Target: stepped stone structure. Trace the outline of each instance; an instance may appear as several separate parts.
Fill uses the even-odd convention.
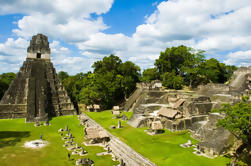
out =
[[[27,122],[36,121],[41,121],[48,120],[50,117],[64,115],[72,115],[77,114],[72,103],[58,77],[52,63],[50,61],[50,51],[48,39],[44,34],[38,34],[33,36],[29,46],[27,50],[27,58],[16,77],[12,82],[0,102],[0,118],[24,118],[25,116]]]
[[[193,136],[202,142],[197,145],[200,151],[210,156],[219,155],[224,154],[233,144],[233,137],[230,132],[222,128],[216,127],[217,120],[224,117],[223,115],[211,113],[212,110],[220,108],[222,104],[228,103],[230,104],[234,104],[241,101],[242,96],[247,95],[251,98],[251,66],[247,67],[241,67],[234,72],[229,84],[215,84],[211,83],[206,85],[202,85],[198,87],[197,91],[189,91],[181,90],[177,91],[173,90],[165,90],[162,88],[152,88],[151,84],[141,83],[137,85],[137,88],[134,92],[128,99],[124,106],[125,110],[133,110],[133,115],[127,123],[134,127],[147,127],[151,128],[151,124],[155,121],[160,121],[163,127],[171,131],[190,130]]]

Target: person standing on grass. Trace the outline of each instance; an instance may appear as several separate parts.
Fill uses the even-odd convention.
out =
[[[68,158],[70,161],[70,153],[68,151]]]
[[[40,134],[40,138],[42,141],[42,134]]]

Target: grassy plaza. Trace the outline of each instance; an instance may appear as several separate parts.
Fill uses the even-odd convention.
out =
[[[197,141],[191,138],[189,132],[185,131],[179,132],[171,132],[167,130],[162,134],[151,136],[145,133],[144,130],[147,128],[134,128],[126,124],[126,121],[121,121],[123,127],[119,129],[110,129],[110,125],[118,125],[118,119],[114,119],[111,111],[105,111],[101,112],[87,112],[85,113],[114,135],[118,137],[127,144],[135,150],[141,154],[146,157],[159,166],[175,165],[176,166],[185,166],[189,165],[196,166],[216,166],[225,165],[230,162],[230,159],[225,157],[219,157],[212,159],[201,156],[198,156],[192,153],[194,151],[193,148],[183,148],[179,145],[186,142],[190,139],[194,145]],[[130,117],[132,113],[127,111],[125,114]]]
[[[3,166],[33,166],[37,165],[42,166],[58,166],[75,165],[76,159],[81,157],[78,155],[71,155],[71,160],[68,160],[67,153],[68,155],[68,150],[63,146],[64,142],[58,132],[58,128],[65,128],[66,124],[71,129],[72,135],[75,137],[74,140],[76,142],[80,145],[85,148],[88,153],[84,158],[89,158],[94,161],[95,165],[109,166],[114,165],[119,163],[112,161],[111,155],[100,156],[96,156],[96,154],[104,151],[104,149],[100,147],[94,146],[87,147],[82,144],[84,137],[83,126],[80,126],[77,116],[63,116],[54,118],[50,122],[51,126],[45,126],[43,125],[35,128],[34,123],[25,123],[25,119],[0,119],[0,152],[1,160],[0,165]],[[48,145],[40,149],[34,149],[24,148],[24,142],[29,141],[40,139],[40,134],[43,134],[43,139],[49,142]]]

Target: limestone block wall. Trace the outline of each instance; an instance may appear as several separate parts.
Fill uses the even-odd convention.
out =
[[[210,98],[209,97],[202,96],[195,98],[191,98],[186,101],[185,102],[183,106],[181,111],[182,111],[184,116],[187,117],[191,116],[204,115],[208,115],[210,111],[211,112],[213,105]]]
[[[218,84],[210,83],[206,85],[202,85],[198,86],[198,93],[201,94],[209,96],[211,96],[211,95],[220,93],[223,94],[228,94],[230,90],[230,87],[228,85],[222,84]]]
[[[180,119],[173,121],[174,120],[163,119],[161,120],[163,125],[166,129],[168,129],[172,131],[185,130],[191,129],[193,124],[196,122],[203,121],[207,120],[208,116],[206,115],[200,115],[196,116],[192,116],[194,117]]]
[[[27,113],[27,105],[23,104],[0,104],[0,119],[18,118],[25,118]]]

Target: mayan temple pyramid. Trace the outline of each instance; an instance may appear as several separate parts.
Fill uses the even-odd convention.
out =
[[[73,105],[57,75],[53,65],[50,60],[50,51],[49,44],[47,36],[42,34],[38,34],[33,36],[29,46],[27,50],[27,57],[15,79],[13,80],[8,89],[5,93],[0,103],[0,118],[26,118],[26,122],[39,121],[43,121],[47,120],[52,117],[56,116],[67,115],[73,115],[77,113]]]

